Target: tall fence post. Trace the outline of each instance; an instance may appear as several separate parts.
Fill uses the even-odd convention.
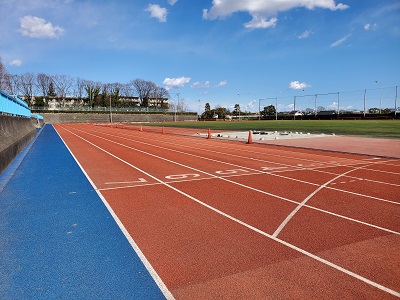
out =
[[[364,93],[364,108],[363,113],[365,119],[366,109],[366,94],[367,90],[365,88]]]
[[[296,118],[296,96],[294,96],[294,106],[293,110],[294,114],[294,121]]]
[[[317,116],[317,94],[315,94],[314,106],[314,110],[315,120]]]
[[[398,86],[396,86],[395,89],[395,104],[394,102],[395,108],[394,116],[396,119],[397,105],[398,90]]]

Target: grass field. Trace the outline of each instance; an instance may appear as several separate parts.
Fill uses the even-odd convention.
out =
[[[324,120],[320,121],[316,120],[293,120],[277,121],[274,120],[270,121],[219,121],[201,122],[183,122],[163,123],[163,126],[170,127],[176,127],[193,128],[219,130],[232,130],[236,131],[251,130],[278,131],[286,131],[310,133],[318,133],[342,135],[361,136],[379,138],[389,138],[400,139],[400,120]],[[153,124],[158,126],[161,124]]]

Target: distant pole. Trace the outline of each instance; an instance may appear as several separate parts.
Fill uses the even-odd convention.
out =
[[[317,94],[315,94],[314,109],[314,113],[316,119],[317,113]]]
[[[364,93],[364,113],[363,114],[365,119],[366,109],[366,94],[367,90],[365,88]]]
[[[177,109],[178,111],[180,100],[180,93],[177,93],[178,100],[177,105]],[[175,121],[177,121],[176,118]]]
[[[110,96],[110,122],[113,123],[112,116],[111,100],[111,94]]]
[[[395,101],[395,108],[394,117],[396,118],[397,107],[397,103],[398,91],[398,86],[396,86]]]
[[[179,99],[180,93],[169,93],[174,95],[177,96],[178,96],[178,101],[176,105],[174,105],[174,122],[178,121],[177,120],[177,111],[179,104]]]
[[[294,115],[294,119],[295,121],[296,111],[296,96],[294,96],[294,110],[293,111]]]
[[[277,122],[278,117],[278,113],[277,108],[278,110],[277,103],[278,99],[277,101],[278,98],[276,96],[275,101],[276,99],[275,104],[276,104],[275,107],[275,118]]]
[[[340,114],[340,99],[339,92],[337,93],[338,99],[337,97],[338,103],[338,118]]]

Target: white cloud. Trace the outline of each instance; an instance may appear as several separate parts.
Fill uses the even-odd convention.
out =
[[[203,82],[205,83],[197,82],[193,82],[195,83],[191,84],[191,88],[204,88],[206,89],[210,87],[210,82],[208,81]]]
[[[309,37],[310,37],[310,36],[312,33],[312,31],[307,30],[305,31],[301,34],[298,36],[296,37],[299,39],[305,39]]]
[[[23,36],[27,36],[33,38],[58,38],[64,33],[64,29],[58,26],[54,26],[49,22],[46,23],[45,19],[33,16],[25,16],[20,19],[20,27],[21,25],[20,31]]]
[[[330,47],[336,47],[338,46],[347,40],[351,35],[352,34],[349,34],[331,44]]]
[[[338,107],[338,103],[334,101],[334,102],[329,105],[328,108],[331,109],[336,109]]]
[[[364,30],[368,31],[371,30],[375,30],[377,26],[377,25],[376,23],[372,24],[369,23],[364,25]]]
[[[257,15],[253,15],[253,19],[251,21],[244,24],[244,27],[252,29],[263,29],[271,27],[275,27],[278,19],[276,18],[271,18],[270,20],[266,21],[266,18]]]
[[[247,104],[246,106],[250,111],[251,109],[256,107],[257,100],[253,100]]]
[[[9,64],[9,65],[14,66],[18,66],[18,67],[22,65],[22,61],[18,59],[14,59],[16,60],[12,60]]]
[[[289,89],[295,90],[299,90],[304,89],[310,87],[312,87],[308,84],[303,82],[304,83],[300,83],[299,81],[291,81],[289,85]]]
[[[190,82],[191,78],[185,77],[180,77],[178,78],[165,78],[165,81],[164,79],[163,83],[166,87],[167,90],[175,89],[183,87],[185,84]]]
[[[175,5],[178,0],[169,0],[167,1],[171,6]]]
[[[221,87],[227,85],[228,81],[226,80],[220,82],[215,86],[217,87]]]
[[[346,9],[350,6],[341,3],[335,4],[335,0],[277,0],[262,1],[258,0],[243,0],[239,1],[225,0],[213,0],[211,9],[203,9],[203,18],[213,20],[226,17],[236,12],[247,12],[254,17],[255,16],[259,16],[264,18],[275,17],[279,12],[286,11],[296,8],[303,7],[310,10],[317,8],[329,9],[333,11]]]
[[[167,21],[167,16],[168,12],[166,8],[163,8],[156,4],[149,4],[145,11],[149,11],[151,17],[158,19],[159,22],[163,23]]]

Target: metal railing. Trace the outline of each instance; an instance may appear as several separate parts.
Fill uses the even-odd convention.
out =
[[[3,91],[1,89],[0,92],[0,114],[5,115],[31,118],[31,112],[28,106],[23,100],[16,96],[9,95]]]

